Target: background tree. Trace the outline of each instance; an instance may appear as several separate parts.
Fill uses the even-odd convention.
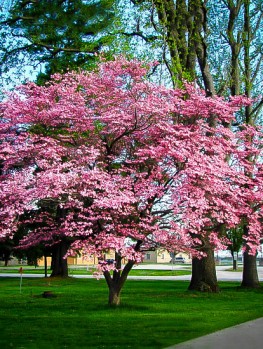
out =
[[[199,1],[172,0],[154,1],[139,0],[132,3],[139,10],[147,11],[148,17],[148,23],[152,23],[152,27],[163,39],[163,51],[164,61],[175,86],[183,79],[196,79],[199,84],[205,88],[207,95],[214,94],[234,95],[245,94],[249,97],[256,97],[261,94],[262,78],[262,43],[260,39],[262,32],[262,6],[261,1],[238,0],[234,1],[216,1],[211,0]],[[213,284],[215,280],[215,268],[213,264],[213,254],[211,251],[211,258],[204,258],[202,262],[197,260],[192,263],[207,263],[207,266],[193,267],[194,279],[206,278],[207,282]],[[246,121],[249,125],[260,121],[262,99],[258,99],[254,106],[246,107],[244,112],[238,114],[236,124]],[[251,286],[258,285],[258,281],[256,269],[256,256],[250,256],[244,259],[244,270],[247,270],[245,284]],[[147,38],[148,26],[140,25],[140,33],[132,32],[138,36]],[[209,123],[215,123],[216,119],[210,118]],[[159,20],[159,26],[154,24]],[[192,288],[197,283],[193,282]]]
[[[235,253],[238,258],[238,253],[239,253],[243,244],[243,231],[242,226],[241,226],[234,229],[228,230],[226,233],[226,235],[229,241],[228,248],[231,254],[233,262],[233,270],[237,270],[238,264],[238,259],[239,258],[235,259]]]
[[[9,239],[3,239],[1,240],[0,241],[0,257],[3,262],[4,260],[4,265],[7,266],[9,262],[12,258],[11,256],[13,249],[13,241]]]
[[[79,0],[65,1],[57,0],[52,2],[47,0],[37,1],[18,0],[9,5],[9,10],[2,13],[1,50],[1,75],[7,74],[10,79],[9,71],[14,74],[14,68],[22,69],[26,66],[36,69],[40,72],[38,75],[38,82],[42,83],[49,79],[50,75],[56,72],[64,72],[68,69],[77,69],[81,67],[89,68],[93,66],[96,59],[95,54],[99,52],[103,46],[108,44],[110,39],[108,33],[109,28],[113,20],[114,15],[113,6],[114,1],[109,0],[95,1],[85,1]]]
[[[19,245],[16,254],[18,253],[26,255],[29,262],[37,258],[41,258],[43,256],[52,256],[51,265],[51,277],[68,277],[68,269],[67,258],[64,258],[71,243],[72,239],[68,238],[59,230],[61,220],[65,213],[59,206],[60,202],[57,200],[50,198],[44,198],[46,199],[36,201],[36,206],[29,211],[27,211],[19,218],[20,222],[18,232],[15,233],[15,237],[18,241],[17,245]]]

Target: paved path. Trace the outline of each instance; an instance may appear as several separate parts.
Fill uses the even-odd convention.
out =
[[[170,347],[165,349],[263,349],[263,317],[255,320],[251,321],[232,327],[216,332],[206,336],[201,337],[176,345]]]

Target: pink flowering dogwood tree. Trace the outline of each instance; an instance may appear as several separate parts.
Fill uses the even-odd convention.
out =
[[[71,72],[64,75],[55,75],[52,81],[41,87],[31,83],[21,86],[1,104],[1,137],[0,154],[3,165],[3,172],[1,176],[1,237],[11,237],[22,222],[19,218],[26,212],[36,212],[25,221],[33,227],[20,244],[30,246],[43,242],[50,245],[67,240],[67,254],[81,251],[83,255],[97,255],[99,262],[98,269],[105,277],[109,290],[109,304],[119,305],[121,290],[133,265],[142,261],[144,252],[150,248],[163,247],[169,251],[180,250],[202,258],[200,250],[204,237],[216,248],[225,244],[223,229],[234,227],[250,214],[252,206],[248,199],[253,191],[254,200],[259,200],[255,185],[247,185],[247,178],[241,170],[246,165],[247,148],[242,150],[233,132],[223,126],[233,120],[234,114],[245,101],[239,98],[227,102],[218,97],[207,98],[203,92],[190,85],[181,90],[172,90],[149,82],[146,77],[150,66],[121,57],[111,62],[102,62],[94,72]],[[259,238],[255,232],[259,224],[259,208],[251,223],[250,239],[256,247]],[[115,262],[109,265],[103,258],[108,250],[115,250]],[[217,118],[217,127],[210,128],[206,121],[212,116]],[[54,208],[42,210],[45,205]],[[226,159],[233,159],[233,165]]]

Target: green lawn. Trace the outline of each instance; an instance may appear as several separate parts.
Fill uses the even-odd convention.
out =
[[[82,348],[113,349],[138,348],[159,349],[230,326],[263,316],[263,290],[248,290],[239,288],[237,283],[220,283],[222,292],[218,294],[202,294],[186,291],[189,282],[177,281],[140,281],[128,280],[122,294],[122,305],[116,309],[107,307],[107,288],[104,280],[84,279],[69,278],[64,280],[56,279],[34,279],[24,278],[21,295],[19,289],[19,278],[0,278],[0,292],[1,302],[0,313],[1,329],[0,348],[51,349],[60,349],[64,348],[77,349]],[[45,291],[51,291],[57,296],[54,298],[44,298],[40,295]]]
[[[192,270],[157,270],[137,269],[132,269],[129,275],[138,276],[169,276],[190,275]],[[88,271],[86,267],[81,268],[76,268],[73,267],[69,268],[69,274],[70,276],[79,275],[92,275],[95,270],[94,268],[89,268]],[[23,273],[26,274],[30,273],[37,274],[44,274],[44,269],[39,267],[35,268],[33,267],[23,266]],[[0,267],[0,273],[18,273],[19,271],[20,266],[16,266],[18,267]],[[50,272],[52,271],[48,270],[48,274],[52,273]]]

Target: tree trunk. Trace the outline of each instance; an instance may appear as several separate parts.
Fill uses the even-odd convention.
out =
[[[48,256],[44,255],[44,270],[45,278],[47,278],[47,257]]]
[[[122,271],[121,268],[121,256],[117,253],[115,253],[115,256],[116,270],[113,271],[112,277],[109,271],[104,271],[104,276],[108,286],[109,291],[109,295],[108,304],[111,306],[119,306],[120,304],[120,295],[123,287],[127,279],[129,273],[135,263],[134,261],[129,260],[123,269]],[[137,244],[140,246],[141,242]]]
[[[238,262],[238,253],[232,249],[230,252],[231,252],[232,260],[232,264],[233,270],[237,270],[238,265],[237,260]]]
[[[190,10],[193,18],[193,30],[192,35],[198,62],[199,66],[201,72],[205,90],[207,96],[211,96],[216,94],[214,83],[209,64],[208,53],[208,46],[206,42],[206,38],[208,35],[207,10],[206,6],[206,2],[202,1],[191,0],[189,3]]]
[[[234,259],[234,257],[232,258],[233,266],[233,270],[237,270],[237,260]]]
[[[111,276],[109,271],[105,271],[104,274],[109,290],[109,295],[108,304],[111,306],[119,306],[120,304],[120,294],[124,284],[127,278],[128,274],[131,269],[133,265],[133,262],[131,265],[128,261],[128,263],[123,270],[122,272],[121,269],[121,260],[122,260],[121,256],[117,253],[115,253],[115,264],[116,270],[113,271],[113,275]]]
[[[109,299],[108,304],[111,306],[119,306],[120,304],[120,295],[123,287],[127,279],[129,273],[135,263],[136,262],[132,260],[128,260],[122,271],[122,264],[121,266],[122,259],[121,255],[119,253],[115,252],[115,269],[113,272],[112,277],[108,270],[104,271],[104,273],[103,274],[107,283],[109,291]],[[138,240],[134,248],[134,249],[137,253],[140,249],[141,244],[142,246],[142,241]]]
[[[179,47],[179,34],[177,29],[177,25],[176,8],[173,1],[169,0],[164,2],[159,0],[154,0],[153,2],[156,8],[160,24],[161,23],[165,28],[166,30],[165,40],[168,46],[171,59],[171,63],[169,69],[173,83],[174,87],[178,86],[182,81],[183,73],[183,69],[182,65],[183,63],[180,59]],[[186,49],[184,46],[184,51]]]
[[[9,257],[5,255],[4,260],[4,266],[7,267],[8,265]]]
[[[61,241],[61,242],[55,245],[52,250],[52,259],[51,266],[52,272],[50,276],[51,277],[68,277],[68,268],[67,259],[63,257],[66,255],[68,249],[68,245],[65,241]]]
[[[188,288],[190,290],[195,290],[203,292],[215,292],[213,293],[219,292],[219,288],[217,280],[215,264],[214,256],[214,252],[211,247],[207,247],[204,251],[207,255],[201,259],[193,258],[192,263],[192,275],[190,284]]]
[[[252,88],[253,84],[253,80],[251,76],[251,57],[250,50],[252,39],[252,35],[250,23],[251,23],[250,8],[250,1],[246,0],[244,3],[244,29],[242,35],[243,35],[244,51],[244,66],[245,68],[244,73],[245,91],[245,95],[249,98],[251,98]],[[257,288],[260,287],[257,270],[256,261],[256,255],[249,255],[249,246],[245,245],[246,249],[243,255],[243,277],[241,285],[243,287]],[[245,123],[249,125],[253,125],[255,120],[254,121],[252,110],[252,106],[250,105],[245,107]],[[244,235],[248,237],[248,228],[245,224],[244,229]],[[255,161],[250,157],[248,157],[248,161]],[[247,176],[251,178],[252,174],[248,173],[247,172]]]
[[[11,259],[11,249],[7,248],[6,248],[3,254],[4,263],[6,263],[3,265],[8,266],[8,263]]]
[[[111,306],[119,306],[120,304],[120,293],[121,291],[117,285],[116,285],[109,287],[109,297],[108,304]]]
[[[246,252],[245,250],[243,257],[243,279],[241,285],[243,287],[256,288],[260,287],[260,285],[258,277],[256,262],[256,255],[250,255],[247,250]]]

